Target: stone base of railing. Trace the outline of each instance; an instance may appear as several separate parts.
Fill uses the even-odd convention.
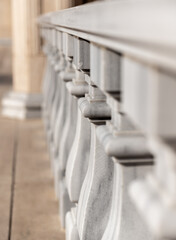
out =
[[[22,119],[33,118],[37,118],[41,116],[41,106],[42,98],[41,94],[33,94],[14,92],[9,92],[3,97],[2,102],[2,115],[11,118]]]

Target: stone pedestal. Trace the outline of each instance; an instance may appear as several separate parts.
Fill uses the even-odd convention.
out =
[[[41,111],[42,95],[40,94],[31,94],[12,92],[10,92],[6,94],[2,100],[2,114],[7,117],[20,119],[33,118],[37,118],[41,116]]]

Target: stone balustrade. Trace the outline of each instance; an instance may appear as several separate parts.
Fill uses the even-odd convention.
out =
[[[175,153],[176,139],[176,112],[173,107],[176,102],[176,5],[175,0],[155,0],[143,1],[137,0],[135,1],[102,1],[41,16],[39,20],[41,35],[44,40],[43,50],[47,58],[43,87],[43,115],[55,184],[55,189],[59,202],[59,212],[62,224],[66,231],[66,240],[125,240],[176,239],[176,157]]]

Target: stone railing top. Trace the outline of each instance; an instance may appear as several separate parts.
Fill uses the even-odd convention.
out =
[[[168,68],[176,71],[176,0],[129,0],[127,1],[106,1],[96,2],[60,11],[47,14],[39,18],[39,23],[46,26],[53,26],[59,30],[66,32],[84,39],[104,46],[129,56],[136,57],[151,64]]]

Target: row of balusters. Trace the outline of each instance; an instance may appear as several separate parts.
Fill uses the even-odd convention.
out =
[[[59,212],[62,226],[66,229],[66,240],[110,240],[121,239],[119,240],[132,239],[139,240],[143,239],[148,240],[152,238],[145,223],[139,215],[129,195],[129,186],[135,179],[144,177],[147,171],[151,170],[153,163],[153,157],[148,149],[144,135],[140,132],[129,118],[123,111],[121,96],[122,89],[121,68],[121,54],[110,50],[80,38],[49,28],[43,28],[42,35],[45,40],[45,44],[43,50],[47,57],[47,61],[46,70],[43,83],[43,117],[45,124],[52,168],[55,180],[55,188],[56,194],[59,200]]]

